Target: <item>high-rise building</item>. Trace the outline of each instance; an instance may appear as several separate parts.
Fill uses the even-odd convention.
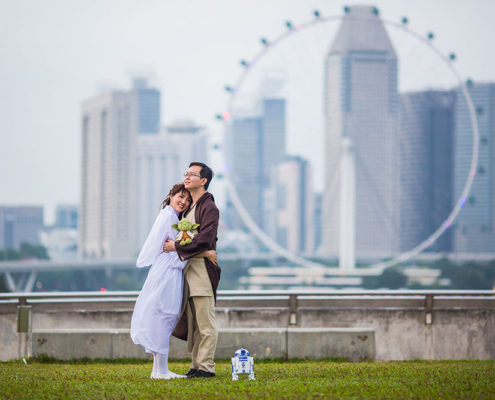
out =
[[[77,205],[57,205],[55,213],[55,223],[54,228],[60,228],[65,229],[63,228],[77,229],[78,223],[78,209]]]
[[[43,221],[43,208],[40,206],[0,206],[0,250],[11,249],[18,250],[23,242],[34,244],[40,244],[39,236],[44,226]]]
[[[468,85],[468,90],[471,96],[476,112],[480,137],[479,146],[478,166],[469,197],[465,199],[465,203],[453,227],[454,245],[454,252],[495,252],[495,95],[495,83],[476,83]],[[454,158],[454,200],[458,201],[468,177],[472,157],[473,145],[473,135],[471,121],[467,103],[460,89],[458,89],[455,111]]]
[[[325,77],[325,116],[326,120],[325,167],[325,184],[322,208],[323,218],[322,224],[323,236],[319,252],[322,256],[335,257],[341,251],[340,234],[347,228],[351,235],[347,240],[353,242],[355,257],[385,257],[395,255],[399,249],[399,175],[398,171],[399,151],[397,136],[398,107],[397,70],[397,56],[376,8],[369,6],[352,6],[345,8],[345,15],[326,60]],[[351,172],[353,177],[353,187],[346,188],[346,193],[356,200],[352,202],[340,201],[342,184],[348,183],[346,176]],[[343,162],[345,151],[349,152],[348,162]],[[351,165],[352,171],[347,171]]]
[[[263,222],[263,184],[262,152],[261,143],[261,138],[262,134],[260,117],[250,117],[234,118],[230,125],[226,140],[226,150],[227,162],[231,179],[247,211],[256,224],[261,225]],[[228,204],[231,228],[237,229],[243,226],[242,222],[239,216],[233,212],[232,206],[228,195]]]
[[[160,129],[160,101],[161,97],[160,92],[157,88],[148,87],[147,79],[143,78],[135,78],[133,81],[132,95],[136,97],[137,111],[137,134],[158,134]]]
[[[265,193],[270,185],[271,168],[281,162],[285,154],[285,99],[279,98],[266,98],[261,99],[259,106],[259,111],[251,115],[233,117],[229,128],[226,143],[227,162],[231,179],[238,192],[239,196],[251,217],[260,227],[265,228]],[[232,203],[228,199],[228,212],[231,222],[231,227],[236,228],[243,226],[242,222],[239,217],[232,212]]]
[[[137,248],[136,150],[137,137],[153,137],[159,133],[160,113],[160,92],[156,89],[148,87],[145,79],[135,79],[131,90],[105,93],[83,102],[82,109],[82,143],[81,194],[79,217],[78,251],[82,258],[123,259],[136,256]]]
[[[135,242],[136,218],[136,202],[135,167],[137,124],[137,106],[134,96],[128,92],[110,92],[84,102],[82,108],[82,168],[79,235],[79,253],[84,258],[104,258],[109,259],[134,257],[132,250]]]
[[[262,156],[261,163],[265,190],[270,184],[270,173],[272,167],[277,165],[285,158],[286,140],[285,135],[286,131],[285,124],[285,109],[286,103],[285,99],[277,98],[263,98],[261,102],[261,144]]]
[[[452,210],[453,154],[455,92],[451,91],[428,90],[419,92],[405,93],[400,96],[399,129],[400,153],[400,251],[410,250],[429,237],[446,219]],[[442,252],[452,251],[451,236],[451,231],[447,230],[428,250]]]
[[[138,136],[137,153],[137,248],[142,245],[161,207],[162,202],[173,185],[183,181],[183,174],[187,169],[190,162],[195,161],[207,163],[207,156],[208,142],[204,127],[196,125],[193,121],[183,120],[168,126],[158,135],[142,135]]]
[[[311,254],[314,249],[314,228],[313,224],[314,210],[314,197],[312,189],[310,167],[308,161],[297,156],[286,156],[282,162],[273,168],[273,174],[272,185],[275,194],[273,203],[276,228],[276,241],[282,246],[295,253],[304,254]]]

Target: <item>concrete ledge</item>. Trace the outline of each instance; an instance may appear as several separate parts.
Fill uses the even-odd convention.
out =
[[[257,359],[276,358],[287,359],[287,328],[238,328],[234,329],[220,329],[216,352],[216,358],[231,358],[236,350],[240,348],[244,348],[248,349],[252,356]]]
[[[217,325],[220,331],[217,357],[231,357],[230,352],[239,347],[247,347],[257,358],[270,357],[293,358],[308,354],[308,357],[347,357],[351,359],[368,358],[355,351],[348,354],[345,349],[354,347],[352,340],[342,347],[334,342],[338,336],[333,327],[341,327],[348,330],[365,327],[374,331],[374,357],[379,360],[444,359],[495,359],[495,297],[490,290],[481,296],[478,292],[467,293],[461,290],[455,297],[450,294],[443,296],[440,292],[435,295],[431,325],[426,321],[424,296],[405,291],[401,296],[394,295],[372,296],[360,294],[353,296],[340,296],[299,295],[297,302],[297,329],[312,328],[323,328],[334,332],[328,339],[310,336],[302,343],[292,346],[299,339],[289,334],[288,324],[290,319],[287,295],[283,301],[279,297],[255,296],[249,301],[244,300],[250,296],[220,298],[216,311]],[[30,355],[33,346],[35,354],[50,353],[55,357],[63,357],[62,347],[66,345],[68,357],[147,357],[142,348],[132,344],[128,335],[134,302],[117,298],[86,300],[68,298],[64,299],[29,300],[32,307],[32,329],[35,336],[17,332],[17,311],[18,301],[0,301],[0,360],[4,361]],[[81,350],[79,344],[65,343],[50,334],[86,332],[80,328],[94,329],[93,344],[86,342]],[[189,358],[185,342],[172,339],[170,356],[174,358]],[[316,356],[313,350],[303,347],[321,339],[315,347],[321,352]],[[83,347],[101,343],[100,350]],[[268,327],[282,332],[265,331]],[[104,338],[112,331],[111,339]]]
[[[64,360],[77,359],[86,357],[91,359],[100,358],[106,358],[110,359],[119,358],[152,358],[148,356],[141,346],[137,346],[132,343],[128,329],[119,329],[97,330],[93,329],[81,330],[61,329],[63,330],[41,330],[32,332],[32,353],[34,356],[43,354]]]
[[[19,335],[16,330],[17,326],[17,314],[0,314],[0,360],[6,360],[19,358],[21,354],[19,350]],[[14,309],[16,312],[17,310],[15,307]]]
[[[297,358],[319,359],[323,358],[340,357],[355,361],[367,359],[374,359],[374,334],[373,330],[346,328],[341,329],[313,328],[241,328],[237,329],[223,329],[219,331],[216,358],[230,358],[239,347],[247,348],[256,359],[280,358],[284,359]],[[32,333],[32,352],[34,356],[44,354],[60,359],[66,360],[82,358],[151,358],[141,346],[135,345],[131,340],[128,329],[110,329],[106,330],[90,329],[85,330],[62,329],[58,330],[37,330]],[[190,358],[186,342],[172,337],[169,358],[174,359]]]
[[[352,361],[374,360],[375,356],[375,350],[374,331],[371,329],[349,328],[288,328],[288,334],[287,338],[288,346],[288,359],[297,358],[321,359],[328,358],[345,358]]]

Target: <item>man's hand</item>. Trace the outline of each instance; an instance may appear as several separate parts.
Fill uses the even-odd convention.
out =
[[[171,239],[167,239],[163,246],[163,252],[167,253],[171,252],[176,251],[175,245],[175,241],[174,241]]]
[[[216,251],[214,250],[210,250],[206,252],[206,257],[209,261],[218,266],[217,255]]]

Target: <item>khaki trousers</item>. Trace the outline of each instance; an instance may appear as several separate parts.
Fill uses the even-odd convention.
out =
[[[189,297],[186,308],[188,324],[188,349],[191,353],[192,362],[190,368],[203,370],[209,372],[215,372],[215,367],[214,358],[218,335],[215,318],[214,301],[214,296],[195,296]]]

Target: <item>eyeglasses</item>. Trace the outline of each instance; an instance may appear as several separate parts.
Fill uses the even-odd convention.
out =
[[[185,172],[184,175],[184,177],[200,177],[200,175],[193,173],[189,172]]]

